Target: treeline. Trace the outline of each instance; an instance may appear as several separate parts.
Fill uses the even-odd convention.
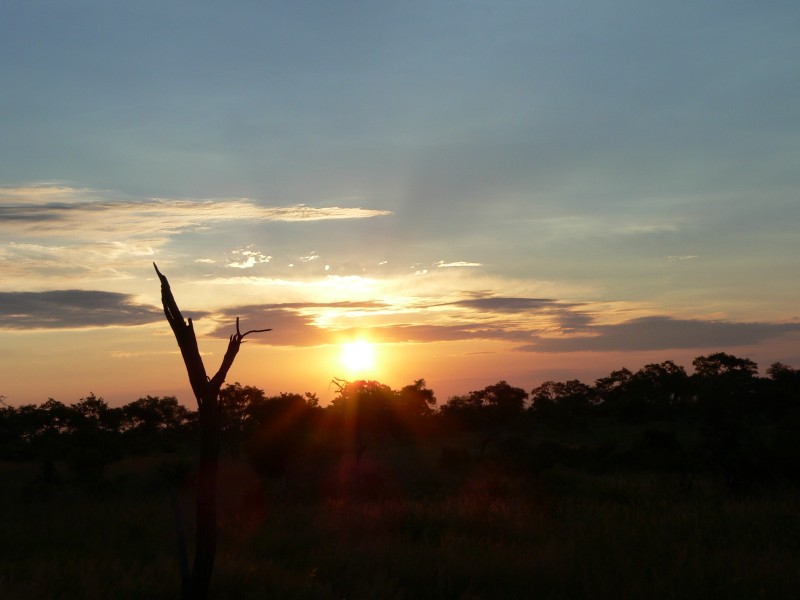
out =
[[[92,394],[68,405],[51,398],[40,405],[30,404],[14,407],[3,403],[0,407],[0,460],[36,460],[41,462],[44,481],[51,482],[56,476],[55,461],[64,462],[78,480],[85,483],[94,483],[102,478],[105,467],[127,455],[141,455],[159,451],[175,451],[190,439],[196,426],[197,413],[188,409],[171,396],[159,397],[147,396],[118,408],[112,408],[101,398]]]
[[[545,382],[529,392],[503,381],[447,400],[441,405],[422,379],[397,390],[375,381],[335,381],[337,393],[330,405],[321,408],[316,394],[286,393],[268,397],[262,389],[237,383],[225,386],[220,395],[223,450],[235,455],[242,453],[264,476],[279,476],[291,470],[308,469],[349,453],[358,462],[372,447],[389,442],[444,440],[457,434],[468,434],[478,441],[473,448],[442,447],[441,462],[446,469],[490,457],[534,472],[556,463],[597,468],[612,466],[669,469],[689,474],[700,469],[720,473],[731,488],[763,481],[794,480],[800,458],[800,371],[777,362],[761,378],[756,362],[720,352],[695,358],[693,374],[671,361],[647,365],[635,372],[623,368],[589,384],[577,380]],[[55,477],[55,461],[65,463],[78,480],[89,482],[100,480],[106,465],[124,456],[179,449],[196,439],[197,413],[178,403],[177,398],[147,396],[118,408],[109,407],[103,399],[92,395],[69,405],[51,399],[40,405],[0,406],[0,455],[5,459],[41,461],[44,479]],[[586,434],[603,430],[611,422],[636,435],[628,440]]]
[[[450,400],[438,410],[441,416],[457,426],[484,434],[482,445],[492,444],[505,462],[515,462],[534,472],[558,463],[583,468],[628,468],[676,472],[688,482],[697,475],[718,476],[731,491],[745,491],[762,484],[800,483],[800,383],[800,371],[778,362],[771,365],[762,378],[754,361],[721,352],[694,358],[692,375],[672,361],[649,364],[634,372],[624,368],[596,380],[592,386],[577,380],[562,382],[546,381],[529,393],[504,382]],[[544,430],[557,434],[545,442],[530,433]]]
[[[697,357],[693,362],[694,373],[690,376],[683,367],[671,361],[649,364],[634,372],[624,368],[613,372],[589,385],[578,380],[562,382],[546,381],[529,393],[502,382],[464,396],[451,397],[439,412],[473,428],[479,428],[489,423],[502,423],[524,414],[566,422],[591,416],[613,417],[629,422],[687,417],[706,418],[713,422],[744,418],[779,420],[800,408],[800,371],[778,362],[769,367],[765,378],[759,377],[757,364],[751,360],[723,353]]]

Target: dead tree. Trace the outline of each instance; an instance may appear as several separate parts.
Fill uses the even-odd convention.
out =
[[[191,318],[185,321],[174,299],[168,280],[153,264],[161,283],[161,295],[164,311],[179,346],[186,368],[192,389],[197,401],[200,432],[200,451],[196,491],[195,540],[195,552],[193,564],[190,572],[184,550],[181,554],[182,597],[187,600],[204,599],[208,596],[215,558],[217,541],[216,488],[220,442],[220,407],[218,399],[221,387],[245,337],[249,334],[270,331],[270,329],[252,330],[240,333],[238,316],[236,322],[236,333],[230,336],[228,347],[218,371],[212,378],[208,377],[200,354]]]

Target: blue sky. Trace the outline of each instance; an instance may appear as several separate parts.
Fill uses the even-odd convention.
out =
[[[339,343],[363,335],[379,345],[383,365],[373,376],[398,386],[424,376],[443,398],[504,379],[527,388],[549,377],[599,377],[612,369],[724,350],[749,355],[764,367],[776,359],[800,367],[798,295],[800,243],[800,7],[794,2],[303,2],[45,2],[9,0],[0,7],[0,361],[0,393],[13,403],[96,393],[120,402],[149,393],[187,393],[175,351],[160,316],[152,260],[170,277],[181,305],[203,315],[209,362],[217,362],[230,320],[239,314],[276,330],[255,342],[233,378],[274,391],[321,391],[340,369],[333,360]],[[42,368],[62,376],[41,379]]]

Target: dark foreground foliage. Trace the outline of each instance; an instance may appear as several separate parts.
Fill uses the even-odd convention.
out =
[[[585,470],[557,464],[534,476],[490,460],[468,459],[455,469],[439,466],[436,447],[385,446],[357,466],[352,460],[331,465],[313,485],[304,477],[263,480],[243,462],[224,462],[220,480],[220,547],[212,591],[213,598],[403,599],[574,598],[622,597],[635,598],[794,598],[800,582],[800,521],[796,509],[797,489],[763,489],[745,496],[733,495],[712,479],[684,480],[675,474]],[[0,595],[4,598],[173,598],[180,594],[168,481],[186,466],[177,456],[125,460],[109,469],[107,486],[101,493],[67,484],[44,485],[32,465],[3,465],[3,511],[0,515],[3,543],[0,552]],[[180,504],[189,511],[192,473],[181,478]],[[468,436],[447,440],[451,447],[469,448],[475,441]]]
[[[800,485],[800,371],[776,363],[761,378],[753,361],[721,353],[696,358],[692,375],[670,361],[646,366],[635,373],[623,368],[589,385],[579,381],[545,382],[529,393],[503,381],[438,405],[422,379],[397,391],[373,381],[340,382],[336,400],[323,409],[314,395],[285,393],[269,397],[259,388],[234,384],[221,389],[223,461],[219,484],[220,545],[212,588],[214,598],[420,598],[424,599],[645,597],[650,598],[794,598],[800,586],[800,517],[795,508]],[[52,399],[39,406],[0,406],[1,500],[0,598],[173,598],[179,594],[173,504],[185,525],[191,523],[196,415],[171,398],[146,397],[117,409],[92,395],[68,406]]]

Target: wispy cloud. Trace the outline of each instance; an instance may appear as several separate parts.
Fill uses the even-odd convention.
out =
[[[232,309],[216,317],[221,322],[233,322],[238,315],[247,327],[271,327],[274,331],[253,339],[255,343],[282,346],[313,346],[334,344],[357,333],[367,333],[375,343],[421,343],[464,340],[502,340],[518,342],[530,342],[534,339],[530,332],[505,328],[501,325],[475,323],[441,324],[394,323],[386,325],[370,325],[356,318],[339,318],[336,323],[351,325],[343,327],[332,323],[322,326],[319,314],[327,312],[333,305],[272,305],[268,306],[251,306]],[[369,317],[369,306],[339,304],[339,308],[359,312],[365,317]],[[212,332],[211,336],[226,337],[232,332],[229,324],[223,324]],[[379,313],[382,307],[375,306]]]
[[[562,308],[575,305],[559,303],[557,300],[543,298],[508,297],[490,296],[476,297],[454,302],[454,305],[500,313],[514,313],[534,311],[556,307]]]
[[[373,279],[356,275],[341,276],[337,275],[325,275],[324,277],[310,280],[305,280],[276,277],[243,276],[235,277],[220,277],[204,280],[204,284],[235,286],[272,287],[281,287],[317,289],[332,291],[338,290],[349,293],[360,292],[367,292],[375,287],[377,282]]]
[[[503,297],[487,295],[473,294],[471,298],[455,301],[452,306],[470,309],[469,318],[477,321],[501,323],[504,329],[524,331],[534,334],[562,334],[582,331],[592,323],[591,307],[587,304],[566,302],[548,298]]]
[[[262,336],[254,337],[252,341],[263,344],[283,346],[315,346],[336,343],[338,333],[337,329],[320,325],[320,316],[329,311],[353,311],[360,312],[383,309],[385,305],[377,302],[335,302],[331,303],[294,303],[251,305],[225,309],[216,314],[215,319],[221,324],[209,334],[218,337],[228,337],[231,332],[230,324],[239,318],[244,328],[259,328],[271,327],[272,331]]]
[[[687,222],[685,218],[680,216],[661,216],[657,218],[641,216],[624,216],[617,214],[586,214],[578,216],[562,216],[539,219],[533,222],[532,226],[537,236],[543,240],[585,238],[634,237],[650,237],[668,234],[673,234],[687,227]]]
[[[308,303],[302,302],[247,306],[228,308],[214,316],[219,323],[230,323],[238,316],[254,323],[253,327],[272,327],[275,334],[258,339],[257,343],[276,345],[319,345],[332,343],[355,332],[369,332],[370,338],[379,343],[417,343],[466,340],[496,340],[531,344],[539,334],[550,334],[574,330],[577,322],[584,324],[589,318],[577,312],[570,312],[570,305],[551,300],[520,298],[471,298],[463,301],[445,302],[424,301],[410,302],[400,299],[397,304],[391,301]],[[230,334],[230,326],[222,325],[211,335],[226,336]]]
[[[44,182],[39,184],[20,186],[0,186],[0,203],[24,202],[27,203],[40,203],[56,201],[72,201],[79,196],[90,196],[101,192],[82,188],[77,188],[60,183],[48,183]]]
[[[451,262],[439,261],[434,265],[438,268],[448,268],[471,267],[479,267],[483,265],[477,262],[457,261]]]
[[[156,256],[177,235],[195,231],[204,231],[218,224],[263,221],[296,222],[370,218],[392,214],[388,211],[355,207],[263,206],[251,199],[207,199],[201,200],[124,198],[116,200],[111,192],[52,184],[23,187],[0,187],[0,236],[8,241],[0,241],[0,279],[8,281],[39,276],[41,285],[47,280],[64,282],[81,280],[118,279],[128,277],[127,273],[145,263],[142,258]],[[228,262],[229,267],[243,269],[271,260],[268,255],[246,248],[238,251],[241,259]],[[199,260],[211,265],[215,260],[207,258]]]
[[[238,316],[244,329],[254,328],[256,329],[271,328],[272,331],[247,339],[254,343],[281,346],[314,346],[332,343],[333,339],[330,331],[315,325],[313,316],[303,314],[293,309],[274,306],[246,306],[217,315],[220,325],[209,334],[215,337],[228,337],[232,332],[230,323],[234,322]]]
[[[193,311],[191,315],[211,337],[229,337],[234,320],[239,316],[245,329],[271,327],[273,331],[253,339],[255,343],[280,346],[316,346],[334,344],[356,333],[366,332],[377,343],[423,343],[490,340],[516,344],[516,351],[560,353],[594,351],[642,351],[699,348],[726,348],[750,345],[800,331],[800,323],[737,322],[650,316],[609,323],[609,319],[620,317],[613,308],[561,301],[549,298],[507,297],[473,293],[469,297],[442,302],[420,299],[412,303],[408,299],[384,300],[273,303],[226,307],[215,312]],[[0,292],[0,330],[73,329],[141,325],[161,321],[164,316],[158,307],[139,303],[129,294],[86,290],[58,290],[43,292]]]
[[[693,260],[699,258],[699,255],[672,255],[667,257],[667,261],[684,261]]]
[[[601,309],[584,304],[537,298],[486,296],[445,303],[420,303],[415,306],[394,307],[389,303],[304,303],[257,305],[226,309],[223,320],[233,322],[236,315],[245,315],[253,327],[273,327],[274,333],[255,341],[262,344],[299,346],[331,344],[355,332],[365,332],[377,343],[425,343],[473,340],[490,340],[520,344],[513,349],[528,352],[637,351],[700,348],[726,348],[750,345],[800,331],[799,323],[748,323],[695,319],[679,319],[662,316],[641,317],[610,324],[600,322],[620,316],[608,307]],[[225,336],[230,335],[230,326],[221,326],[212,335]]]
[[[105,239],[114,234],[136,234],[138,238],[168,235],[183,231],[198,230],[212,223],[236,221],[281,221],[288,222],[367,218],[389,215],[390,211],[349,207],[312,207],[301,204],[292,206],[262,206],[249,199],[211,199],[197,200],[175,199],[138,199],[106,200],[101,192],[61,187],[50,189],[46,185],[28,188],[0,188],[0,231],[7,231],[19,237],[58,236],[73,238]]]
[[[29,287],[45,288],[50,287],[75,285],[74,282],[85,279],[123,279],[131,277],[125,271],[130,267],[148,263],[157,252],[157,246],[146,240],[128,239],[124,241],[99,241],[88,243],[63,240],[59,243],[45,243],[9,242],[5,244],[0,243],[0,281],[5,282],[6,286],[26,281]],[[34,283],[38,276],[39,282]]]
[[[506,327],[502,325],[460,323],[451,325],[421,324],[399,324],[377,327],[370,330],[370,335],[375,339],[382,342],[407,343],[424,343],[472,340],[476,341],[483,340],[518,342],[529,342],[536,337],[529,331]]]

